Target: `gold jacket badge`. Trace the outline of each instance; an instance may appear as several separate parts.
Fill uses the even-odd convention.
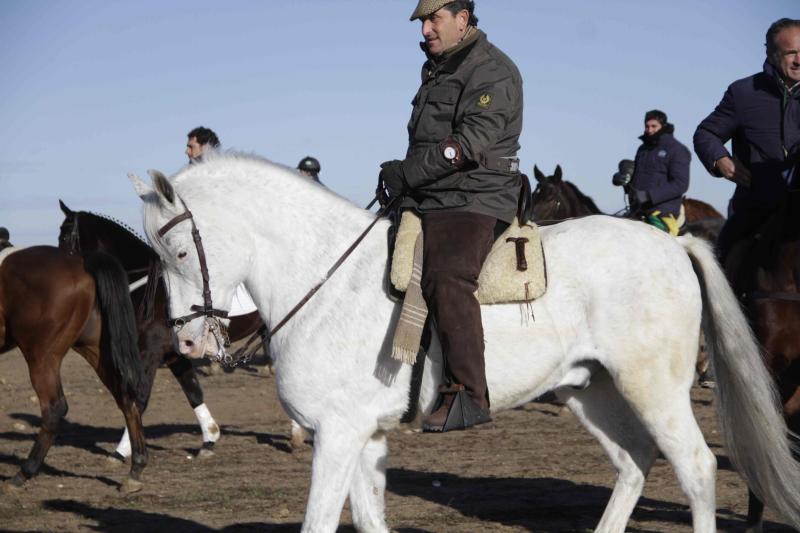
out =
[[[489,107],[491,103],[492,99],[492,95],[488,93],[484,93],[479,97],[478,102],[478,106],[485,109]]]

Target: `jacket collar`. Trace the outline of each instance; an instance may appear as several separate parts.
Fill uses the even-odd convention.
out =
[[[658,132],[651,136],[643,135],[639,136],[639,138],[643,144],[649,147],[655,146],[661,143],[662,139],[666,139],[672,137],[674,132],[674,125],[667,122]]]
[[[481,30],[476,27],[474,32],[460,43],[440,56],[432,56],[427,50],[425,42],[420,42],[420,47],[425,54],[428,60],[426,64],[429,70],[451,73],[455,72],[463,62],[477,43],[486,40],[486,34]]]
[[[767,60],[765,60],[763,67],[763,72],[768,76],[775,81],[778,89],[782,94],[786,95],[790,98],[800,96],[800,82],[796,83],[790,87],[786,84],[778,69]]]

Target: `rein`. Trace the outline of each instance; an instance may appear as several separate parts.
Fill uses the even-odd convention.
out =
[[[301,299],[284,317],[277,325],[267,332],[261,328],[250,337],[244,347],[237,351],[236,355],[244,353],[242,357],[236,359],[226,352],[225,348],[231,345],[226,330],[219,318],[227,318],[229,312],[213,308],[210,290],[208,269],[200,235],[191,212],[187,206],[185,212],[176,216],[159,229],[158,236],[162,237],[179,223],[189,219],[192,224],[192,235],[198,254],[203,282],[203,306],[193,305],[189,308],[194,312],[168,321],[169,327],[176,327],[178,331],[190,321],[204,316],[217,342],[219,351],[215,359],[226,366],[236,366],[246,363],[253,353],[246,353],[248,348],[257,337],[263,336],[268,342],[314,295],[332,276],[357,247],[369,232],[394,205],[402,197],[395,197],[377,212],[375,218],[330,268],[323,279],[308,291]],[[367,209],[371,208],[379,198],[377,196],[368,204]]]

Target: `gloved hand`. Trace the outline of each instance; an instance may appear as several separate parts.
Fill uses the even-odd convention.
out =
[[[631,160],[625,159],[620,161],[619,166],[619,171],[612,176],[612,183],[616,186],[625,186],[630,182],[635,168],[635,163]]]
[[[381,182],[388,195],[389,199],[393,199],[404,194],[408,189],[403,170],[403,162],[399,160],[393,160],[381,163],[381,170],[379,176],[379,189]]]
[[[649,194],[647,191],[637,190],[632,190],[631,193],[632,197],[636,200],[637,205],[645,205],[650,203],[651,199]]]

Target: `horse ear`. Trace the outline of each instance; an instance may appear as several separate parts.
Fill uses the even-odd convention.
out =
[[[539,170],[537,165],[535,165],[533,171],[534,169],[534,176],[537,181],[537,182],[541,182],[545,180],[546,178],[543,173]]]
[[[64,202],[60,199],[59,198],[59,203],[60,209],[61,209],[65,216],[70,217],[74,215],[74,212],[68,208]]]
[[[173,187],[164,174],[157,170],[152,169],[147,171],[151,177],[157,193],[170,204],[174,204],[175,198],[175,192]]]
[[[562,170],[560,166],[561,165],[557,165],[555,172],[553,178],[554,176],[555,181],[561,181],[562,179]]]
[[[153,194],[154,192],[153,188],[148,184],[143,181],[139,176],[134,173],[128,173],[128,177],[134,186],[138,196],[144,200],[149,196]]]

